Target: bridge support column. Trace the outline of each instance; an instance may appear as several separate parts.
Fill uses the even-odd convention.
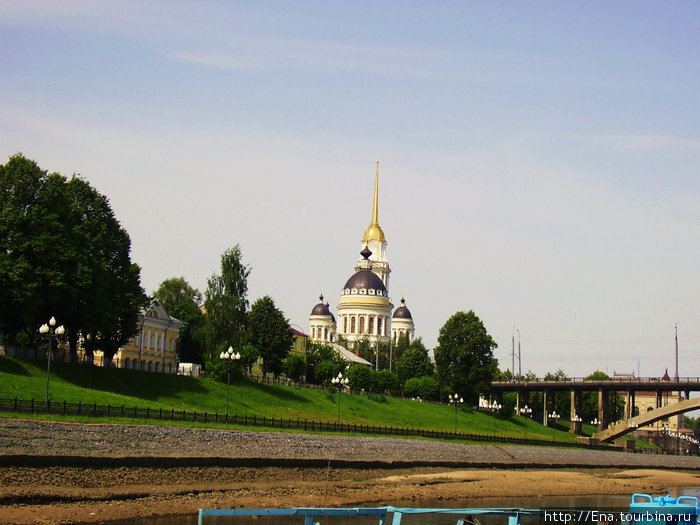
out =
[[[543,424],[545,427],[548,426],[548,398],[549,390],[544,388],[543,393]]]
[[[626,403],[625,418],[626,420],[630,419],[634,417],[634,408],[636,404],[636,393],[634,389],[630,388],[627,392],[626,397]]]
[[[517,388],[516,393],[516,405],[515,409],[516,415],[520,415],[521,413],[520,409],[521,403],[521,390]]]
[[[599,388],[598,397],[598,417],[599,425],[598,430],[600,431],[608,427],[609,409],[608,404],[609,406],[608,392],[603,388]]]
[[[581,393],[572,388],[571,394],[570,417],[570,433],[581,434],[581,421],[576,421],[574,420],[581,417]]]

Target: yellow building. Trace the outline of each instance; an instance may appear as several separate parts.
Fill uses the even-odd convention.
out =
[[[149,309],[141,312],[138,321],[138,331],[115,355],[112,362],[112,367],[175,374],[178,369],[179,330],[183,326],[183,322],[168,315],[162,304],[156,300]],[[94,364],[104,367],[104,357],[102,351],[94,350]]]
[[[308,335],[292,327],[287,328],[292,332],[293,336],[292,346],[290,350],[290,354],[299,354],[306,357],[306,351],[307,345]]]

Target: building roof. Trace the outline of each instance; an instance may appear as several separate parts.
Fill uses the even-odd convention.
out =
[[[342,358],[351,363],[356,364],[361,364],[367,366],[372,367],[372,364],[364,359],[356,355],[352,352],[340,345],[335,343],[331,343],[331,346],[340,354]]]
[[[290,326],[288,328],[289,332],[290,331],[296,336],[308,338],[309,336],[306,334]]]
[[[348,279],[343,289],[368,289],[380,290],[384,292],[387,291],[380,277],[368,268],[363,268],[358,271]]]
[[[315,316],[313,315],[324,316],[332,316],[332,312],[331,314],[328,304],[323,301],[324,298],[322,294],[319,297],[319,301],[314,307],[310,315]]]
[[[395,310],[392,317],[395,319],[413,319],[410,311],[405,305],[405,300],[403,297],[401,300],[401,306]]]

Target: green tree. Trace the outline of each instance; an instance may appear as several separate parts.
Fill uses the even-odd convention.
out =
[[[345,370],[347,363],[330,345],[308,341],[307,348],[306,362],[307,364],[306,381],[315,384],[323,384],[329,381],[339,373]]]
[[[248,289],[247,280],[251,268],[243,263],[240,247],[236,245],[223,253],[221,257],[221,274],[215,274],[209,279],[204,301],[205,313],[203,336],[206,347],[204,351],[205,365],[208,369],[218,360],[219,348],[227,348],[231,346],[235,349],[241,349],[244,345],[247,320],[248,301],[247,296]]]
[[[251,308],[248,320],[248,341],[258,349],[263,360],[262,369],[264,373],[271,373],[277,378],[282,371],[282,363],[290,352],[293,340],[293,335],[289,328],[289,322],[281,311],[275,305],[272,299],[267,295],[255,301]]]
[[[0,323],[12,343],[19,332],[25,332],[29,341],[33,341],[37,326],[53,315],[65,326],[72,356],[77,356],[78,334],[84,335],[86,353],[90,356],[94,348],[102,349],[107,365],[118,348],[136,333],[138,314],[147,299],[140,284],[140,268],[130,261],[130,238],[115,217],[108,200],[83,179],[75,176],[69,179],[57,174],[47,174],[34,162],[18,154],[11,157],[0,169],[0,285]]]
[[[598,416],[598,392],[586,391],[582,395],[582,419],[588,423]],[[608,404],[610,421],[621,419],[623,414],[625,401],[617,392],[608,392]],[[602,371],[597,370],[585,378],[586,381],[608,381],[611,379],[609,375]]]
[[[180,361],[185,362],[202,362],[204,357],[202,353],[202,331],[204,324],[204,316],[199,308],[202,298],[201,292],[195,288],[191,287],[183,277],[173,277],[163,281],[153,296],[160,301],[169,315],[178,319],[184,323],[179,333],[180,345]]]
[[[409,379],[427,376],[432,376],[434,371],[434,367],[429,357],[428,352],[420,339],[417,339],[406,349],[396,363],[396,370],[399,380],[402,385]]]
[[[431,376],[425,376],[423,377],[416,377],[408,379],[404,385],[404,395],[411,398],[420,398],[424,400],[436,400],[439,395],[439,386],[436,380]]]
[[[496,360],[492,354],[497,345],[487,332],[483,324],[473,311],[455,313],[440,330],[438,340],[438,345],[435,349],[435,361],[438,382],[443,390],[447,389],[464,397],[465,402],[475,406],[480,394],[488,395],[492,381],[498,369]]]
[[[303,355],[296,353],[294,353],[287,356],[283,362],[282,368],[284,375],[293,380],[298,382],[304,379],[306,368],[306,361]]]
[[[401,387],[397,374],[388,370],[380,370],[378,371],[374,371],[374,391],[378,393],[388,393],[392,395],[400,395]]]
[[[547,410],[550,414],[554,409],[563,419],[569,419],[571,414],[571,399],[570,392],[566,391],[553,391],[549,400]],[[565,372],[561,369],[559,369],[555,372],[546,374],[543,379],[546,381],[568,381],[569,379]]]
[[[240,363],[244,370],[246,370],[248,374],[252,373],[252,367],[258,359],[260,355],[259,351],[251,344],[246,344],[243,348],[240,353],[241,356]]]
[[[349,382],[349,388],[354,391],[359,391],[363,390],[367,393],[375,391],[374,375],[372,370],[368,366],[358,364],[353,366],[347,371],[347,375]]]
[[[398,363],[398,361],[406,350],[412,347],[412,343],[409,338],[408,334],[402,332],[399,336],[394,345],[393,352],[393,356],[396,363]]]

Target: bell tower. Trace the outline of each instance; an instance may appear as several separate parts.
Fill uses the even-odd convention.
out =
[[[371,223],[365,231],[362,241],[362,249],[367,248],[372,252],[370,256],[371,266],[372,271],[380,277],[387,291],[389,290],[389,275],[391,271],[389,265],[386,253],[387,242],[384,233],[379,224],[378,217],[379,175],[379,160],[376,161],[376,166]],[[361,257],[356,267],[356,271],[360,269]]]

